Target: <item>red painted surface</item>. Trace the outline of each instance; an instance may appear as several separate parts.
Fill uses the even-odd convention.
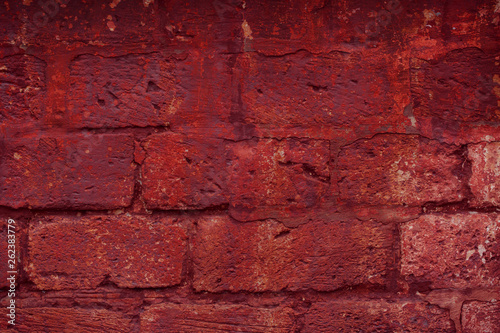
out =
[[[500,5],[498,0],[423,1],[393,0],[330,1],[322,0],[265,1],[261,0],[117,0],[95,1],[69,0],[7,1],[0,2],[0,279],[2,309],[9,305],[8,260],[9,218],[16,221],[16,327],[0,321],[1,332],[223,332],[500,332],[500,219],[497,213],[500,203]]]

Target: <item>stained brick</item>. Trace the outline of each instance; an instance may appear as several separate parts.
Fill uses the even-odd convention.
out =
[[[314,136],[323,131],[327,135],[335,135],[330,132],[340,127],[354,131],[358,131],[366,126],[373,129],[382,125],[398,127],[403,123],[411,123],[403,115],[393,111],[403,109],[409,102],[408,71],[396,61],[388,61],[355,52],[350,53],[334,52],[317,55],[302,50],[297,52],[279,57],[268,57],[253,53],[245,53],[238,58],[238,70],[234,73],[241,87],[241,105],[244,118],[247,122],[262,127],[262,130],[284,128],[293,133],[307,133]],[[363,66],[359,65],[362,58]]]
[[[408,299],[341,299],[331,301],[314,303],[305,316],[305,325],[304,332],[373,332],[455,332],[455,327],[449,316],[448,311],[435,306],[430,306],[424,302]]]
[[[17,332],[24,332],[28,333],[35,332],[87,332],[91,333],[106,332],[128,332],[131,328],[131,320],[120,313],[102,309],[55,308],[43,307],[35,308],[20,309],[16,321],[16,326]]]
[[[68,105],[71,119],[81,127],[94,127],[155,126],[166,125],[176,111],[182,99],[175,75],[175,60],[162,58],[158,53],[140,55],[130,55],[109,58],[90,55],[83,55],[74,60],[71,64],[71,84]]]
[[[143,196],[148,208],[173,209],[205,208],[227,203],[225,188],[226,179],[223,141],[214,139],[195,139],[181,134],[163,133],[150,136],[143,145],[146,152],[146,157],[142,165],[142,172]]]
[[[293,332],[295,327],[293,315],[293,311],[289,308],[284,307],[270,308],[264,308],[252,307],[244,305],[226,305],[220,304],[208,305],[174,304],[160,304],[149,307],[141,315],[141,330],[146,332],[188,332],[192,333],[239,332],[261,332],[278,333]]]
[[[97,135],[85,133],[72,135],[46,135],[35,138],[9,139],[4,142],[0,164],[2,171],[0,178],[0,205],[16,208],[24,207],[35,208],[69,208],[92,209],[108,209],[122,207],[130,205],[132,199],[134,186],[134,169],[133,162],[134,145],[132,136],[123,134],[114,135],[110,134]]]
[[[311,208],[318,205],[326,196],[330,181],[329,158],[329,142],[322,140],[294,139],[261,139],[243,141],[233,144],[229,147],[230,153],[229,182],[228,191],[230,195],[230,207],[231,215],[239,220],[252,220],[273,217],[291,217],[297,209]]]
[[[497,333],[500,328],[500,305],[499,301],[491,302],[474,302],[466,302],[462,308],[462,318],[461,320],[463,333],[473,333],[477,332],[486,333]]]
[[[482,143],[468,146],[468,156],[472,164],[472,174],[469,183],[472,192],[474,196],[474,203],[487,206],[492,205],[500,205],[500,142],[493,142],[491,143]]]
[[[94,288],[107,279],[121,287],[129,288],[164,287],[181,283],[184,258],[186,251],[186,235],[183,228],[173,223],[172,219],[120,215],[118,216],[92,216],[79,218],[61,217],[56,216],[39,219],[30,227],[29,238],[29,257],[26,268],[32,281],[42,290],[77,289]]]
[[[194,286],[197,291],[205,290],[213,292],[226,291],[251,291],[251,292],[310,289],[321,290],[333,290],[343,287],[364,284],[385,284],[388,272],[391,268],[391,259],[393,235],[392,226],[379,224],[371,221],[362,223],[357,221],[342,222],[334,221],[312,221],[295,229],[290,229],[272,220],[248,223],[236,223],[224,217],[207,217],[199,220],[196,235],[193,240]]]
[[[24,55],[16,55],[0,59],[0,123],[9,124],[16,123],[26,125],[26,122],[35,121],[43,116],[43,101],[46,89],[45,82],[45,74],[46,64],[41,60],[32,56]]]
[[[500,69],[495,64],[495,57],[486,53],[478,48],[463,48],[449,52],[444,56],[434,60],[426,61],[418,59],[411,59],[411,89],[415,118],[427,118],[431,117],[447,121],[482,122],[499,120],[499,108],[497,103],[500,98],[495,81],[500,75]]]
[[[450,202],[463,200],[467,194],[464,182],[464,160],[459,149],[455,146],[443,144],[413,135],[384,135],[376,136],[370,139],[362,139],[350,145],[342,147],[338,159],[340,197],[343,201],[371,204],[419,206],[427,202]]]
[[[433,289],[442,288],[487,288],[500,285],[500,247],[498,241],[500,233],[500,220],[497,214],[464,213],[453,215],[425,215],[415,220],[401,225],[401,273],[408,282],[420,285],[426,285]]]

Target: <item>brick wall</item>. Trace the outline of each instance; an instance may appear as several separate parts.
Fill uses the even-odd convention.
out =
[[[16,308],[15,327],[4,314],[0,326],[4,332],[500,332],[500,21],[500,3],[494,0],[354,1],[126,0],[88,1],[75,0],[9,1],[0,2],[0,270],[1,305],[7,315],[9,302],[8,260],[9,218],[16,222]]]

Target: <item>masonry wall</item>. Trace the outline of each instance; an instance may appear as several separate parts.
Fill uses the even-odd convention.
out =
[[[1,331],[11,332],[500,332],[500,42],[500,2],[492,0],[354,1],[301,0],[285,1],[195,0],[9,1],[0,2],[0,243]],[[9,303],[16,300],[15,325],[8,325]],[[8,278],[15,267],[15,296],[8,296],[12,286]],[[14,263],[7,246],[15,243]]]

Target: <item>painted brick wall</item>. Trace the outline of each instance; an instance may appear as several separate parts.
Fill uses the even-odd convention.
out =
[[[266,1],[262,0],[117,0],[95,1],[69,0],[13,1],[0,2],[0,278],[2,314],[15,298],[15,327],[2,315],[0,331],[11,332],[500,332],[500,1],[390,0],[333,1],[321,0]],[[8,242],[15,225],[15,296],[10,297]]]

